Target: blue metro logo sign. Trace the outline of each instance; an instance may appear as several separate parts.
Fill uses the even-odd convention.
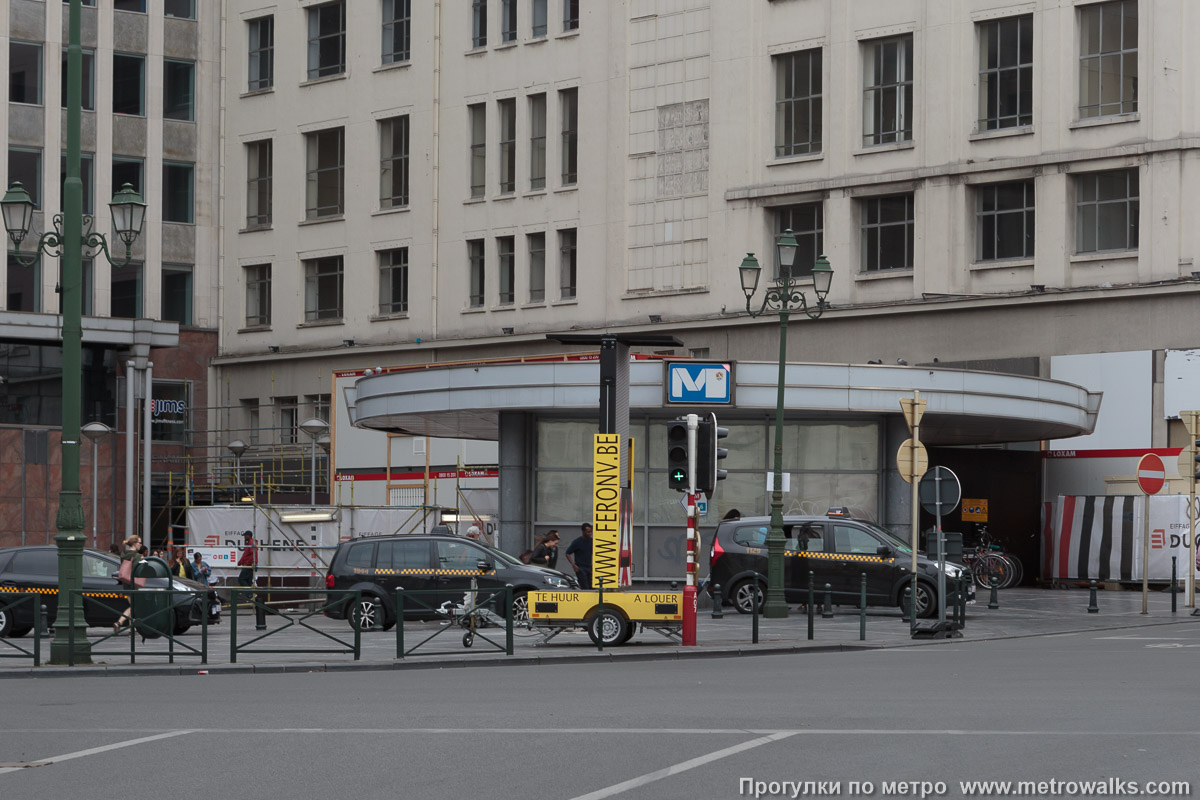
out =
[[[731,367],[728,363],[668,362],[667,367],[667,402],[686,404],[731,404]]]

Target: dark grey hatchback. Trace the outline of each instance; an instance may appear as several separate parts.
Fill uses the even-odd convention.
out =
[[[574,579],[554,570],[524,563],[514,556],[476,541],[453,535],[407,534],[349,540],[338,545],[326,576],[326,589],[362,591],[360,613],[362,630],[388,630],[396,624],[395,590],[423,591],[404,607],[405,619],[437,616],[433,610],[448,602],[460,603],[474,578],[479,590],[503,589],[510,583],[513,587],[513,612],[515,621],[524,621],[528,616],[526,595],[529,591],[579,588]],[[332,604],[324,613],[333,619],[350,619],[353,612],[353,601]]]

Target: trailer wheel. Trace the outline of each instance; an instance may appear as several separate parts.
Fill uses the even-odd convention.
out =
[[[588,632],[591,639],[596,646],[613,646],[621,644],[627,640],[629,631],[629,624],[622,613],[610,608],[601,608],[591,618],[588,623]]]

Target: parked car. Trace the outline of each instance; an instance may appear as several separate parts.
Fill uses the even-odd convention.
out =
[[[48,623],[52,625],[56,618],[58,595],[58,548],[52,545],[0,548],[0,636],[21,637],[32,631],[36,620],[32,603],[5,603],[5,595],[13,593],[37,593],[46,607]],[[88,627],[111,627],[128,605],[128,596],[121,593],[127,588],[118,581],[119,559],[107,553],[86,549],[83,553],[82,587],[88,597],[83,604],[84,619]],[[188,591],[171,595],[175,612],[173,634],[183,634],[191,625],[200,624],[205,608],[203,597],[208,588],[192,581],[180,578],[147,578],[146,589],[178,588]]]
[[[394,536],[365,538],[341,542],[334,554],[326,578],[326,589],[361,590],[363,594],[359,610],[362,630],[388,630],[396,624],[395,594],[397,589],[426,590],[433,594],[415,596],[403,611],[406,619],[437,616],[433,610],[448,601],[460,604],[474,577],[480,590],[503,589],[508,583],[513,586],[513,612],[515,621],[528,619],[526,595],[529,591],[579,588],[575,579],[555,570],[523,563],[516,557],[477,541],[452,535],[406,534]],[[331,596],[326,615],[334,619],[352,619],[353,601],[336,602],[340,597]]]
[[[830,584],[834,604],[858,605],[861,591],[861,575],[867,574],[867,606],[900,606],[906,588],[911,585],[912,551],[909,544],[882,527],[865,520],[851,518],[845,509],[833,509],[825,516],[788,516],[784,518],[785,554],[784,594],[788,603],[807,603],[808,575],[812,570],[818,604],[823,598],[825,584]],[[718,526],[710,550],[710,576],[707,587],[711,595],[714,583],[722,586],[722,599],[742,613],[751,613],[759,589],[765,594],[767,567],[767,539],[771,523],[768,516],[723,520]],[[918,552],[915,608],[919,617],[932,617],[937,611],[937,562]],[[962,566],[946,562],[947,591],[952,590],[949,581],[962,575]],[[973,602],[975,593],[973,581],[968,581],[968,602]]]

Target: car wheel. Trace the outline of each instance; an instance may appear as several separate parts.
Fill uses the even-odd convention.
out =
[[[765,590],[755,579],[746,579],[736,584],[730,594],[731,602],[738,612],[744,614],[752,614],[754,609],[754,604],[757,598],[759,610],[761,614]]]
[[[627,627],[627,631],[623,640],[622,639],[622,644],[623,644],[631,640],[636,632],[637,628],[637,623],[633,622],[630,622]]]
[[[514,625],[526,625],[529,620],[529,611],[527,591],[514,591],[512,603],[512,617]]]
[[[361,631],[388,630],[386,609],[381,598],[373,595],[363,595],[358,605],[356,614],[352,615],[350,622],[354,624],[356,617],[359,621]]]
[[[33,630],[33,626],[29,626],[25,627],[13,627],[9,635],[11,638],[19,638],[25,636]]]
[[[172,634],[175,636],[179,636],[189,630],[191,626],[187,619],[180,614],[176,613],[172,630]]]
[[[620,612],[607,608],[602,608],[594,614],[588,623],[588,631],[590,639],[598,646],[614,646],[625,642],[628,629],[628,623]]]
[[[920,580],[918,584],[915,603],[918,618],[928,618],[932,617],[936,614],[937,604],[937,599],[936,590],[930,585]]]
[[[0,608],[0,637],[8,637],[12,629],[12,612],[7,609],[9,608]]]

